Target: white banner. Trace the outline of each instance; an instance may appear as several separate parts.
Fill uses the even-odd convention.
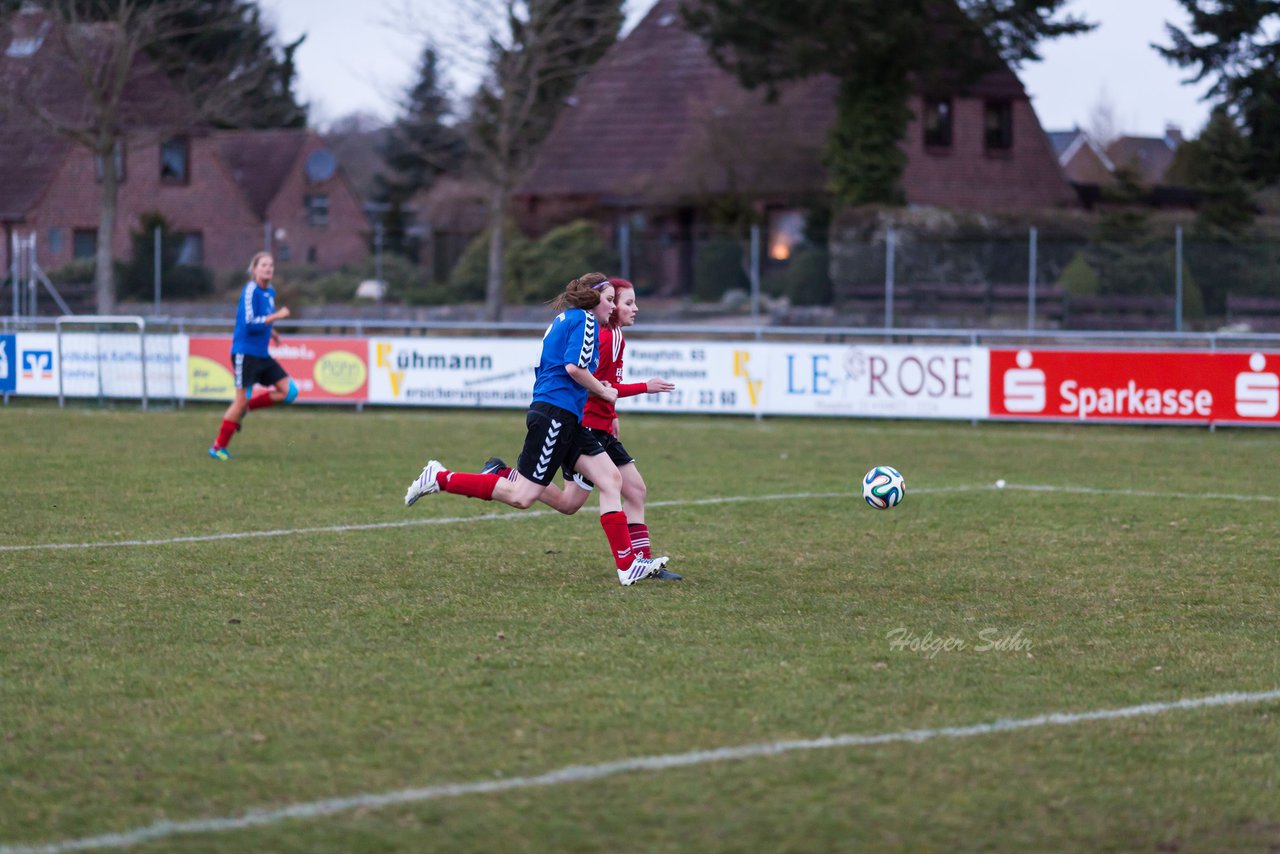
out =
[[[535,367],[541,351],[541,340],[537,338],[509,339],[433,337],[401,337],[369,339],[368,403],[425,406],[527,408],[531,401]]]
[[[764,343],[713,344],[628,340],[624,358],[625,381],[638,382],[659,375],[678,384],[675,393],[626,398],[618,404],[623,411],[752,412],[767,414],[950,418],[961,419],[986,418],[988,402],[988,361],[985,348],[914,345],[827,345]]]
[[[626,382],[642,382],[655,375],[676,382],[676,391],[654,395],[644,394],[618,401],[620,411],[970,419],[988,418],[989,361],[987,348],[944,346],[671,341],[628,339],[624,360]],[[540,338],[410,337],[368,338],[368,403],[389,405],[525,409],[530,404]],[[74,332],[63,335],[64,394],[74,397],[139,397],[141,389],[139,336],[126,333]],[[58,395],[58,346],[54,333],[17,333],[9,368],[17,395]],[[182,335],[147,335],[148,395],[157,398],[186,397],[190,340]]]
[[[57,333],[17,333],[16,338],[17,367],[16,393],[20,395],[57,397],[59,393],[59,370],[62,370],[62,394],[72,397],[140,398],[142,389],[142,342],[136,333],[102,332],[65,332],[62,337],[60,364]],[[178,399],[185,396],[187,335],[146,335],[147,393],[150,398]]]

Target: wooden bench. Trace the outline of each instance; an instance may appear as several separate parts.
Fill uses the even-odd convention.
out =
[[[1175,324],[1175,297],[1167,296],[1108,295],[1104,296],[1076,296],[1067,299],[1063,327],[1070,329],[1095,330],[1122,330],[1145,331],[1172,330]]]
[[[1255,331],[1280,331],[1280,296],[1248,296],[1228,293],[1226,300],[1226,320],[1228,324],[1246,324]]]

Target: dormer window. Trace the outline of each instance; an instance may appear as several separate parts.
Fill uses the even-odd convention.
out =
[[[1011,149],[1013,144],[1012,113],[1012,103],[1008,100],[990,100],[985,103],[984,114],[984,129],[985,147],[989,150],[1006,150]]]
[[[189,183],[190,177],[189,148],[189,141],[185,138],[177,137],[164,142],[160,147],[160,177],[162,183],[184,185]]]
[[[329,222],[329,196],[325,194],[307,194],[304,199],[308,224],[312,226],[327,226]]]
[[[950,147],[952,143],[952,104],[950,99],[926,99],[924,105],[924,143],[927,147],[934,148]]]

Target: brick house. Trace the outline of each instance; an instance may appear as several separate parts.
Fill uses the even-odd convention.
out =
[[[131,238],[143,214],[160,213],[172,227],[168,239],[181,241],[180,263],[205,266],[219,273],[243,269],[252,253],[268,246],[283,260],[308,261],[330,269],[367,258],[367,225],[359,199],[334,157],[310,130],[221,131],[198,127],[176,137],[155,131],[165,117],[150,117],[142,110],[133,113],[112,165],[119,179],[116,226],[111,242],[112,257],[125,261],[132,251]],[[47,129],[12,105],[0,114],[0,222],[5,232],[0,258],[9,270],[13,235],[36,235],[36,260],[44,270],[54,270],[76,259],[92,260],[98,236],[102,159]],[[0,73],[10,78],[56,63],[58,44],[34,11],[22,11],[5,37]],[[30,78],[39,81],[43,108],[75,110],[85,94],[66,74],[45,74]],[[137,101],[167,92],[164,82],[144,79],[130,90]]]
[[[582,80],[516,191],[517,211],[524,227],[537,231],[576,216],[588,216],[608,226],[634,222],[670,248],[661,264],[662,290],[681,291],[687,288],[692,255],[688,246],[711,229],[716,202],[732,198],[764,215],[769,234],[765,243],[772,258],[786,258],[788,244],[798,239],[803,208],[826,195],[826,174],[820,158],[835,117],[836,80],[823,75],[782,87],[776,103],[766,103],[763,92],[746,90],[714,63],[700,39],[682,28],[677,0],[660,0],[632,33],[615,45]],[[908,158],[901,182],[908,204],[985,212],[1027,212],[1075,206],[1077,202],[1017,76],[1007,69],[984,76],[961,94],[919,93],[911,97],[912,120],[901,144]]]
[[[1073,185],[1108,186],[1115,183],[1115,167],[1106,151],[1086,133],[1078,127],[1070,131],[1055,131],[1046,133],[1064,174]]]

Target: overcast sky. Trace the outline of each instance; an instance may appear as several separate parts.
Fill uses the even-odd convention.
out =
[[[1166,41],[1164,21],[1184,25],[1187,19],[1176,0],[1070,0],[1067,9],[1101,25],[1089,35],[1042,44],[1043,62],[1027,64],[1019,73],[1043,126],[1048,130],[1095,127],[1100,108],[1108,108],[1117,132],[1135,135],[1161,136],[1167,123],[1178,125],[1188,137],[1196,135],[1207,119],[1208,107],[1200,98],[1207,85],[1182,85],[1188,74],[1164,61],[1149,45]],[[398,99],[412,82],[427,25],[444,34],[458,32],[457,13],[466,5],[450,0],[258,0],[265,16],[285,43],[306,32],[307,39],[296,54],[299,96],[311,104],[312,125],[324,127],[335,119],[357,111],[366,111],[388,121],[396,115]],[[655,0],[628,0],[629,22],[639,20]],[[453,75],[458,86],[471,86],[476,72],[460,62]],[[421,16],[415,26],[393,25],[406,7]]]

